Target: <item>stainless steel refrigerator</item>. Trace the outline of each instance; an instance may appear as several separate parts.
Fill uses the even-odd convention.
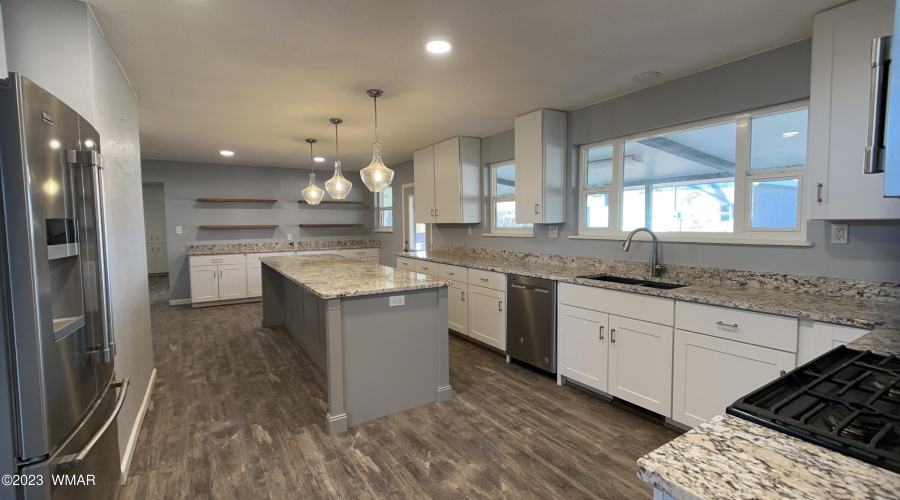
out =
[[[96,130],[70,107],[23,76],[13,73],[0,82],[0,164],[2,188],[2,237],[0,241],[1,272],[4,283],[0,314],[4,333],[0,348],[0,413],[0,474],[13,474],[11,481],[4,477],[0,486],[0,498],[49,499],[89,498],[104,499],[117,497],[120,472],[116,417],[126,396],[128,381],[116,382],[114,368],[115,343],[108,283],[100,139]]]

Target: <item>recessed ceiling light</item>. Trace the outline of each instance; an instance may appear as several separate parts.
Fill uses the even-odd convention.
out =
[[[426,43],[426,50],[431,53],[436,54],[442,54],[450,52],[452,50],[452,46],[449,42],[442,40],[434,40]]]
[[[790,132],[786,132],[782,134],[783,139],[784,138],[788,138],[793,137],[799,134],[799,131],[792,131]]]
[[[49,144],[52,149],[59,149],[61,145],[59,141],[54,139],[50,141]]]
[[[635,81],[641,81],[639,82],[649,81],[659,77],[661,73],[657,71],[647,71],[635,75],[631,78]]]
[[[220,153],[221,155],[226,157],[230,157],[234,156],[235,153],[233,151],[227,150],[221,150]]]
[[[84,143],[85,147],[89,148],[93,148],[95,144],[93,140],[89,139],[86,139]]]
[[[320,163],[325,162],[325,158],[323,157],[316,157],[315,156],[314,161]]]

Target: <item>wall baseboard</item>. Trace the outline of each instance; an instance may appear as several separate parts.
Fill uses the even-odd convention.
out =
[[[169,305],[171,306],[184,305],[188,305],[192,303],[191,299],[172,299],[174,300],[169,300]]]
[[[127,479],[130,467],[142,424],[147,410],[154,385],[157,372],[155,367],[151,373],[148,385],[130,436],[128,442],[121,466],[120,480],[120,484],[124,485]]]

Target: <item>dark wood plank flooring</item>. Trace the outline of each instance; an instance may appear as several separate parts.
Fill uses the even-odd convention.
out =
[[[158,378],[126,483],[121,492],[120,499],[174,498],[211,499],[309,498],[567,498],[651,499],[653,490],[636,478],[636,459],[679,434],[617,403],[611,403],[574,387],[558,387],[553,380],[519,366],[507,364],[502,357],[451,335],[451,382],[454,392],[452,402],[431,404],[354,427],[347,433],[330,437],[324,430],[325,374],[314,368],[292,337],[284,331],[260,328],[261,308],[259,303],[197,309],[167,306],[165,277],[152,277],[151,282],[153,341]]]

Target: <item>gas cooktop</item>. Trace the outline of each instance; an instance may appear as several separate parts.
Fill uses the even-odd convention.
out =
[[[727,409],[727,413],[820,445],[892,471],[900,473],[900,360],[893,356],[884,356],[865,351],[857,351],[841,346],[798,368],[739,400]]]

